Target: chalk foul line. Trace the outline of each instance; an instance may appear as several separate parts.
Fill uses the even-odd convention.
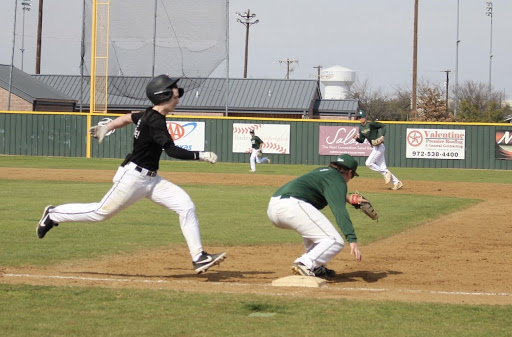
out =
[[[169,283],[190,283],[187,281],[176,281],[158,280],[140,279],[118,278],[100,278],[94,277],[72,276],[50,275],[22,274],[3,274],[2,277],[46,279],[63,279],[74,280],[91,281],[114,282],[120,282],[149,283],[162,284]],[[426,293],[442,295],[451,295],[474,296],[512,296],[512,293],[500,292],[474,292],[452,291],[413,290],[411,289],[398,289],[397,292],[410,293]],[[347,287],[343,288],[335,288],[338,290],[368,292],[388,292],[392,290],[381,288],[362,288]],[[249,286],[255,286],[252,284],[246,284]],[[238,286],[243,284],[237,283]]]

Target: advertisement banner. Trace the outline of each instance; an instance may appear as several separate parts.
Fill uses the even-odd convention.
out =
[[[249,153],[251,148],[251,139],[250,130],[254,130],[256,135],[265,143],[262,145],[263,153],[286,154],[290,154],[290,125],[276,124],[255,124],[233,123],[233,153]]]
[[[359,132],[359,127],[339,126],[319,126],[319,155],[338,155],[344,153],[354,156],[367,156],[371,153],[372,149],[371,145],[366,141],[363,143],[356,142],[353,137]]]
[[[512,160],[512,131],[496,131],[495,136],[495,153],[496,159],[507,160]]]
[[[441,159],[465,159],[465,130],[431,129],[422,129],[408,128],[406,134],[407,143],[406,144],[406,158]]]
[[[175,145],[190,151],[205,151],[205,122],[195,122],[173,121],[167,121],[166,123],[169,133],[173,139],[175,143]]]

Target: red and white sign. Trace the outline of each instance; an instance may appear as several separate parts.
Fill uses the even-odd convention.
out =
[[[246,153],[250,152],[251,146],[251,139],[250,130],[255,130],[255,135],[259,137],[264,143],[262,147],[264,153],[285,154],[290,154],[290,125],[278,124],[259,124],[233,123],[233,153]]]
[[[353,156],[367,156],[371,153],[372,149],[371,145],[366,141],[363,143],[357,143],[353,137],[359,132],[359,127],[339,126],[319,126],[319,155],[338,155],[343,153],[352,155]]]
[[[406,158],[440,159],[465,159],[465,130],[431,129],[418,129],[408,128],[406,134]]]

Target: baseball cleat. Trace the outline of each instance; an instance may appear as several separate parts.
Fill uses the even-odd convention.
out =
[[[209,254],[203,251],[202,254],[198,260],[199,261],[193,262],[193,266],[197,274],[199,274],[203,272],[205,272],[211,267],[219,264],[226,258],[226,254],[225,252],[218,254]]]
[[[56,207],[49,205],[44,209],[43,214],[37,226],[36,231],[38,238],[43,239],[46,234],[49,230],[55,226],[59,226],[57,225],[59,224],[50,219],[49,214],[50,210],[54,209]]]
[[[336,276],[336,272],[334,270],[330,269],[323,265],[316,268],[312,271],[315,276],[318,277],[334,277]]]
[[[399,190],[403,187],[403,183],[400,181],[392,187],[391,190]]]
[[[391,177],[392,175],[390,171],[387,171],[384,176],[385,180],[385,184],[389,184],[391,180]]]
[[[269,159],[267,159],[268,164],[271,164],[271,160]]]
[[[294,263],[292,266],[292,271],[295,275],[304,276],[311,276],[315,277],[315,274],[303,264],[299,262],[298,263]]]

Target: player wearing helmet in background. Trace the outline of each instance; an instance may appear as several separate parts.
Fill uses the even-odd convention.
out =
[[[385,151],[384,138],[386,134],[386,125],[375,121],[367,121],[367,116],[364,111],[360,110],[357,117],[358,117],[360,121],[359,132],[353,136],[358,143],[363,143],[366,138],[372,146],[372,150],[365,163],[368,168],[381,174],[385,180],[385,184],[392,182],[393,186],[390,188],[393,190],[398,190],[402,188],[403,184],[396,176],[391,173],[387,167],[385,159]]]
[[[179,78],[171,78],[166,75],[160,75],[150,80],[146,88],[147,97],[155,105],[143,111],[127,114],[117,118],[105,125],[94,126],[89,130],[92,136],[102,142],[107,132],[135,123],[135,127],[132,153],[128,154],[115,175],[113,179],[114,184],[100,202],[81,204],[66,204],[58,206],[47,206],[39,223],[36,230],[38,237],[42,239],[51,228],[65,222],[90,222],[107,220],[128,206],[145,197],[162,206],[178,214],[180,226],[190,252],[193,262],[193,267],[197,273],[205,272],[209,268],[225,259],[227,253],[213,254],[207,254],[203,249],[195,206],[188,194],[180,187],[158,175],[159,163],[162,150],[171,157],[184,160],[200,160],[212,163],[216,162],[217,158],[216,154],[212,152],[189,151],[176,146],[167,129],[166,122],[166,115],[174,110],[184,92],[178,85]]]
[[[256,170],[256,164],[265,163],[271,164],[271,160],[267,157],[263,157],[262,146],[264,143],[261,139],[261,138],[255,135],[255,131],[252,129],[250,130],[251,142],[251,148],[250,165],[251,169],[250,172],[255,172]]]

